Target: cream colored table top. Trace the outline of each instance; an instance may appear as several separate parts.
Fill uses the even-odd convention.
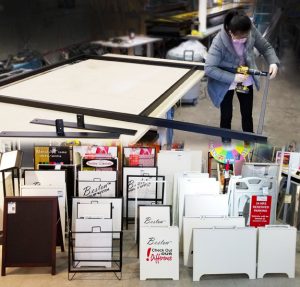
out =
[[[0,88],[0,94],[12,97],[32,99],[41,101],[106,110],[135,114],[139,114],[188,71],[188,69],[139,64],[92,60],[87,60],[71,65],[67,65],[13,84]],[[76,115],[67,113],[0,103],[0,131],[55,131],[55,127],[35,125],[28,123],[35,118],[40,118],[52,120],[59,119],[76,122]],[[150,126],[87,116],[85,120],[86,124],[92,124],[134,129],[138,131],[135,136],[122,135],[120,139],[124,144],[135,143],[151,128]],[[168,110],[191,88],[203,77],[204,71],[197,71],[149,115],[153,117],[163,117]],[[65,131],[75,131],[77,130],[65,128]],[[139,57],[121,56],[134,59]],[[149,58],[142,58],[149,60],[156,60]],[[109,54],[110,57],[117,57]],[[92,141],[99,142],[97,139]]]

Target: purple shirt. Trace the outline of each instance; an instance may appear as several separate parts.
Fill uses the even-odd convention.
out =
[[[244,53],[245,47],[245,43],[233,42],[232,40],[232,43],[236,53],[238,56],[240,60],[239,63],[239,65],[245,65]],[[243,83],[244,86],[249,86],[253,84],[252,76],[249,76]],[[229,90],[234,90],[236,87],[237,82],[232,82],[232,83],[229,88]]]

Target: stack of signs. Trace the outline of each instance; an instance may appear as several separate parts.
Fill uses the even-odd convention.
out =
[[[140,280],[153,279],[168,279],[179,280],[179,238],[178,227],[170,227],[171,211],[171,206],[140,206],[139,214],[140,226],[140,247],[139,251],[140,263]]]
[[[79,197],[115,197],[117,190],[117,171],[78,171],[78,193]]]
[[[84,267],[97,266],[110,268],[112,264],[112,249],[113,247],[112,242],[113,238],[112,233],[113,228],[112,221],[112,207],[111,203],[100,204],[98,203],[77,203],[77,217],[75,221],[75,233],[74,262],[77,267]]]

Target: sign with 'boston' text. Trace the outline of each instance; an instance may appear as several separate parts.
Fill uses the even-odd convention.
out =
[[[139,255],[140,261],[140,280],[153,279],[168,279],[179,280],[179,234],[178,227],[174,226],[170,227],[141,227],[140,234],[140,251]]]

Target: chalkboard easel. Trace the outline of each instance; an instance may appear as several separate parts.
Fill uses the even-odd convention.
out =
[[[57,235],[60,236],[57,232],[58,204],[57,197],[5,197],[4,202],[3,243],[2,252],[2,264],[1,275],[6,276],[6,267],[44,267],[48,266],[52,268],[52,275],[56,274],[56,251]]]

